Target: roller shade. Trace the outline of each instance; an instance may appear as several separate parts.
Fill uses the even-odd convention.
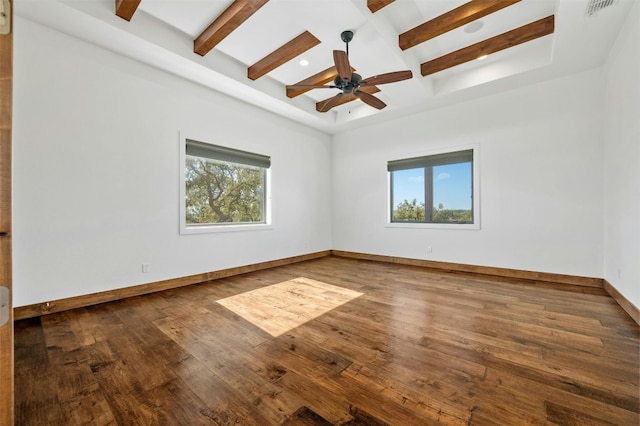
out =
[[[420,157],[391,161],[388,162],[388,172],[403,170],[426,167],[430,167],[461,163],[472,162],[473,160],[473,149],[467,150]]]
[[[186,155],[191,156],[195,156],[220,161],[236,163],[255,167],[270,168],[270,157],[263,155],[210,144],[188,139],[186,141]]]

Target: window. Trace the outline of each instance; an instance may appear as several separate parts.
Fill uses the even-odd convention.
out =
[[[181,209],[181,229],[184,233],[209,231],[213,228],[228,225],[240,226],[245,225],[254,226],[268,224],[268,170],[270,166],[270,157],[266,156],[201,142],[185,138],[183,146],[183,180],[182,187],[184,204]]]
[[[476,189],[474,186],[476,173],[474,167],[474,149],[443,153],[388,162],[390,189],[390,223],[410,223],[470,225],[477,224],[477,202],[474,202]]]

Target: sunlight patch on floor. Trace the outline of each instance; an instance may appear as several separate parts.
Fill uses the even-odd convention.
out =
[[[294,279],[218,300],[217,302],[271,335],[277,337],[348,302],[364,294],[363,293],[302,277]]]

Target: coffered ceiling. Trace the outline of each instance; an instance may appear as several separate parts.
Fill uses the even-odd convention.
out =
[[[599,66],[604,62],[633,0],[402,0],[16,0],[16,14],[91,43],[156,67],[329,133],[502,91]],[[394,71],[411,71],[412,78],[361,88],[382,102],[367,102],[355,95],[343,96],[338,105],[322,113],[319,105],[341,92],[338,88],[286,89],[287,85],[331,85],[336,74],[333,51],[347,49],[340,35],[345,29],[353,32],[348,58],[352,68],[365,79]]]

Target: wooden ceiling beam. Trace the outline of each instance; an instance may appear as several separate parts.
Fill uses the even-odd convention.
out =
[[[296,83],[293,85],[299,85],[303,86],[308,85],[310,86],[323,85],[333,81],[338,74],[335,66],[331,66],[331,67]],[[292,98],[303,94],[313,89],[311,88],[287,88],[286,93],[287,97]],[[356,70],[352,68],[352,73]]]
[[[319,44],[320,40],[307,31],[301,34],[257,62],[248,68],[248,79],[255,80],[280,66],[306,51]]]
[[[357,99],[359,98],[353,94],[346,94],[341,97],[340,101],[334,106],[342,105]],[[367,93],[372,94],[380,92],[379,88],[375,86],[363,86],[358,89]],[[331,97],[324,100],[316,102],[316,109],[318,112],[322,112],[321,110],[323,105],[327,102],[334,97]]]
[[[258,10],[268,2],[268,0],[236,0],[201,33],[194,41],[194,52],[202,56],[206,55],[210,51],[220,42],[235,30]]]
[[[396,0],[367,0],[367,6],[372,13],[374,13],[386,6],[395,1]]]
[[[421,73],[423,77],[476,59],[482,56],[487,55],[551,34],[554,32],[554,16],[552,15],[547,17],[494,37],[472,45],[451,53],[421,64]]]
[[[465,4],[403,33],[399,37],[399,45],[402,50],[406,50],[419,44],[459,27],[521,1],[522,0],[473,0]]]
[[[318,85],[323,85],[328,83],[334,80],[337,75],[337,71],[334,65],[329,68],[296,83],[293,85],[307,85],[311,86]],[[297,88],[293,89],[287,89],[286,92],[287,97],[292,98],[301,95],[313,89],[311,88]]]
[[[128,21],[131,20],[139,5],[142,0],[115,0],[115,11],[116,15]]]
[[[305,85],[312,86],[323,85],[332,82],[338,74],[335,65],[329,68],[294,84],[293,86],[299,85],[304,87]],[[311,87],[307,88],[288,88],[286,91],[286,95],[290,98],[296,97],[309,91],[314,89]],[[351,71],[352,73],[356,71],[355,68],[351,67]]]

